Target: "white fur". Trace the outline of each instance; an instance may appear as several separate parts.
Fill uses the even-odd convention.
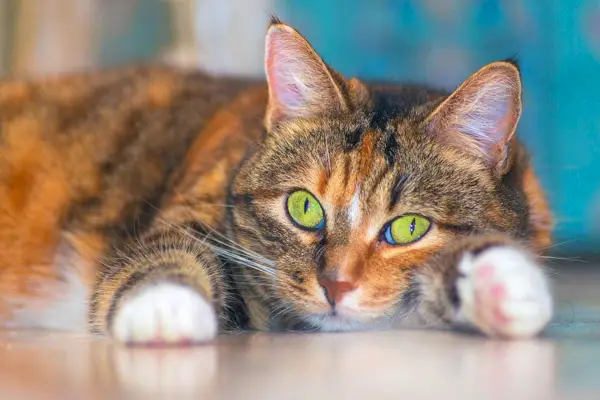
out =
[[[327,317],[327,318],[319,320],[317,324],[323,332],[344,332],[361,330],[366,328],[359,322],[355,320],[347,319],[339,317]]]
[[[37,282],[44,293],[38,297],[27,296],[4,299],[10,306],[12,311],[12,318],[1,325],[15,329],[44,329],[83,333],[87,332],[88,324],[88,303],[89,291],[86,283],[81,280],[82,272],[94,267],[74,252],[65,240],[59,246],[53,261],[54,267],[61,276],[61,279],[43,280]]]
[[[348,212],[349,220],[351,227],[356,227],[359,223],[361,218],[360,209],[360,203],[359,190],[357,189],[352,198],[350,206]]]
[[[312,315],[308,316],[307,320],[316,326],[318,326],[322,332],[340,332],[362,330],[371,329],[370,325],[354,318],[348,317],[339,314],[335,316],[327,315]]]
[[[548,282],[541,269],[528,255],[517,249],[509,247],[494,247],[475,257],[471,254],[465,254],[459,265],[459,270],[464,276],[458,279],[458,289],[461,300],[461,307],[459,317],[489,335],[510,338],[530,337],[540,333],[550,320],[552,315],[552,301]],[[504,290],[505,296],[496,296],[492,294],[493,288]],[[500,318],[498,312],[505,317]]]
[[[13,310],[13,318],[9,321],[5,322],[3,326],[15,329],[47,329],[83,333],[87,331],[88,295],[88,289],[74,271],[68,271],[63,274],[64,281],[48,289],[60,295],[55,296],[35,298],[12,298],[7,301]]]
[[[380,231],[380,226],[376,225],[369,227],[366,234],[366,239],[369,240],[373,240],[379,235]]]
[[[210,340],[217,335],[217,318],[212,305],[199,294],[190,288],[181,285],[169,283],[162,283],[142,289],[131,298],[126,300],[116,313],[113,326],[113,335],[118,341],[136,344],[140,344],[158,342],[166,344],[176,344],[184,341],[199,342]]]
[[[359,300],[362,295],[362,290],[360,287],[345,294],[342,298],[338,305],[339,308],[342,309],[346,308],[354,312],[360,312]]]

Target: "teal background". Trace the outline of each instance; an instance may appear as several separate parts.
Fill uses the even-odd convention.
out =
[[[347,76],[428,83],[451,89],[486,62],[517,56],[522,69],[525,90],[524,113],[518,135],[529,146],[536,169],[548,194],[557,219],[557,251],[599,251],[600,241],[600,1],[537,0],[372,0],[366,1],[338,0],[278,0],[276,13],[303,33],[328,63]]]
[[[123,5],[121,13],[117,15],[112,14],[104,16],[108,22],[95,27],[99,30],[98,57],[101,66],[108,66],[131,62],[151,61],[157,57],[161,50],[172,43],[171,9],[168,3],[163,0],[145,0],[141,2],[130,2]]]
[[[301,31],[328,63],[345,75],[365,78],[428,83],[451,90],[485,63],[516,56],[521,66],[524,83],[524,112],[518,135],[528,146],[557,220],[556,235],[558,252],[600,252],[600,0],[279,0],[275,0],[275,9],[264,10],[265,21],[271,11]],[[171,40],[170,8],[164,0],[146,0],[133,3],[118,15],[107,18],[111,23],[101,24],[100,63],[106,65],[154,58]],[[228,21],[232,30],[248,22],[237,19]],[[257,2],[257,7],[264,7],[264,2]]]

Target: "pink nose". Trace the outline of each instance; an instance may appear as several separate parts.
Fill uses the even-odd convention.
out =
[[[325,295],[330,305],[333,307],[342,300],[345,295],[350,292],[356,289],[356,287],[353,283],[345,281],[336,280],[326,276],[323,276],[318,279],[319,284],[323,287]]]

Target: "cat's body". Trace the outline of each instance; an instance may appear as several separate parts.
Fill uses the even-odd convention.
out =
[[[520,79],[512,63],[496,63],[483,69],[452,95],[416,86],[365,85],[356,80],[345,81],[323,64],[303,38],[290,28],[275,21],[267,39],[267,75],[269,84],[212,78],[199,73],[159,67],[107,71],[34,83],[10,81],[0,84],[0,115],[2,122],[0,149],[0,319],[3,326],[85,330],[110,334],[120,340],[139,343],[200,341],[214,336],[217,329],[369,329],[401,324],[446,326],[465,322],[489,334],[512,337],[537,333],[550,318],[550,294],[532,253],[543,251],[550,243],[550,214],[523,147],[512,137],[520,112]],[[435,136],[451,127],[464,132],[465,140]],[[489,130],[491,136],[482,142],[471,129]],[[293,195],[301,199],[301,208],[293,208]],[[409,216],[404,231],[399,217]],[[403,234],[407,242],[396,243]]]
[[[178,208],[176,204],[195,204],[193,211],[203,223],[213,228],[219,227],[227,210],[224,206],[231,173],[252,143],[256,143],[262,134],[262,119],[266,102],[266,87],[260,84],[208,77],[204,74],[161,67],[119,69],[50,79],[42,82],[8,81],[0,84],[0,113],[2,117],[2,143],[0,147],[0,211],[0,289],[4,311],[21,314],[32,304],[47,307],[55,296],[59,300],[64,295],[83,310],[88,297],[70,298],[63,281],[84,280],[78,287],[92,287],[99,261],[112,249],[127,246],[128,238],[142,234],[156,223],[157,218]],[[87,311],[76,319],[85,323],[77,329],[86,329]],[[196,174],[207,177],[205,181],[191,177]],[[55,326],[60,327],[60,317]]]

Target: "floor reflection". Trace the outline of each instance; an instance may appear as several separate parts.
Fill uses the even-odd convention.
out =
[[[560,324],[550,330],[546,338],[517,342],[487,340],[479,336],[446,332],[426,332],[414,330],[336,334],[253,334],[224,336],[212,344],[188,348],[157,349],[116,346],[107,340],[57,333],[0,331],[0,399],[57,399],[74,398],[97,399],[112,398],[139,399],[192,397],[199,398],[282,399],[391,397],[460,399],[473,398],[498,399],[538,399],[573,398],[582,393],[600,399],[597,362],[600,358],[600,341],[588,334],[578,335],[560,328]],[[570,326],[578,331],[574,321]]]
[[[141,395],[169,394],[174,395],[180,395],[193,393],[198,395],[211,392],[217,375],[218,363],[217,348],[211,345],[203,346],[185,349],[167,349],[113,348],[113,364],[115,369],[117,385],[122,388],[123,392]]]

